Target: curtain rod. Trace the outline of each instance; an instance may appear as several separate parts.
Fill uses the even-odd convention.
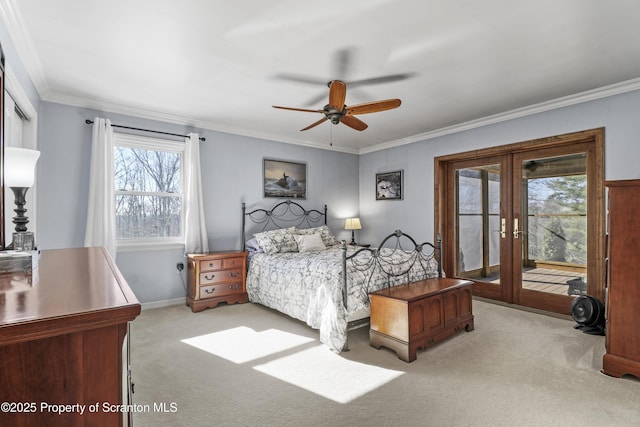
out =
[[[139,131],[149,132],[161,134],[174,136],[181,137],[188,137],[188,135],[184,135],[166,132],[146,129],[130,127],[121,125],[116,125],[112,124],[111,126],[114,127],[127,129]],[[92,124],[94,123],[91,119],[86,119],[85,122],[87,124]],[[205,142],[206,138],[202,137],[198,137],[201,142]]]

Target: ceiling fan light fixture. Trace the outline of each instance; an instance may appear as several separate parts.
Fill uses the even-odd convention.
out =
[[[329,102],[322,110],[313,110],[279,106],[272,106],[275,108],[297,111],[323,113],[325,117],[300,130],[303,131],[308,130],[328,120],[335,125],[342,123],[351,128],[358,131],[363,131],[369,126],[354,115],[372,113],[389,110],[399,107],[402,102],[398,99],[391,99],[360,104],[349,107],[344,103],[346,95],[346,87],[343,81],[337,80],[330,81]]]

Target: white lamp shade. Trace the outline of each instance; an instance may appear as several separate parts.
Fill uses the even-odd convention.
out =
[[[345,224],[345,229],[348,230],[358,230],[362,228],[361,226],[360,219],[356,217],[357,218],[347,218]]]
[[[35,166],[40,155],[40,151],[14,147],[5,147],[5,169],[4,173],[5,185],[9,187],[32,187],[35,179]]]

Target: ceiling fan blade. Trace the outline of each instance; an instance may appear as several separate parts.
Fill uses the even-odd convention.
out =
[[[346,108],[346,114],[348,115],[365,114],[388,110],[392,109],[397,108],[401,105],[401,99],[389,99],[380,101],[366,103],[350,106]]]
[[[342,111],[345,105],[346,93],[346,87],[345,83],[339,80],[334,80],[330,82],[329,107],[333,107],[339,111]]]
[[[273,108],[288,110],[306,112],[323,113],[323,110],[317,110],[297,108],[280,106],[275,106],[274,104]]]
[[[327,117],[323,117],[323,118],[306,127],[300,130],[303,131],[304,131],[312,128],[322,123],[327,120]]]
[[[388,83],[404,80],[411,77],[415,75],[415,73],[401,73],[403,74],[398,74],[378,77],[365,79],[354,81],[348,81],[349,87],[355,87],[365,85]]]
[[[323,92],[316,95],[312,98],[308,100],[303,104],[306,106],[310,106],[317,105],[326,98],[326,91],[323,91]]]
[[[278,79],[292,81],[300,83],[315,85],[321,85],[326,84],[326,79],[322,79],[311,77],[299,75],[291,74],[281,73],[273,76]]]
[[[354,48],[344,48],[336,51],[333,56],[334,74],[336,79],[346,79],[349,71],[352,67]]]
[[[365,130],[368,126],[368,125],[356,117],[354,116],[347,115],[343,117],[342,116],[341,123],[342,123],[356,130],[361,131]]]

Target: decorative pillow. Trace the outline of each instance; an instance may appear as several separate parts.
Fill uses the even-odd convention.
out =
[[[296,229],[296,233],[300,235],[310,235],[315,234],[319,232],[321,236],[323,242],[326,247],[332,246],[340,243],[331,232],[327,225],[323,225],[321,226],[312,228],[304,229]]]
[[[327,249],[324,244],[320,232],[315,234],[305,235],[293,235],[297,243],[299,252],[319,251]]]
[[[290,227],[286,229],[271,230],[255,234],[254,236],[262,250],[267,254],[272,254],[286,252],[295,252],[298,250],[296,241],[294,240],[295,227]]]
[[[246,242],[245,244],[245,248],[250,252],[260,252],[262,251],[256,238],[254,237]]]

